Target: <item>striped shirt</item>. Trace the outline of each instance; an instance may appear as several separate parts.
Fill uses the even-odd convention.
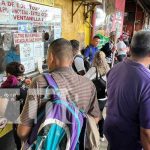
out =
[[[97,97],[96,89],[94,85],[90,80],[85,77],[77,75],[71,68],[59,68],[52,72],[51,74],[58,86],[61,93],[62,99],[67,100],[65,99],[70,100],[74,102],[80,109],[82,109],[90,115],[94,117],[100,117],[100,113],[98,104]],[[43,102],[42,100],[44,95],[45,89],[48,85],[47,82],[43,76],[44,75],[41,75],[33,79],[31,86],[28,92],[28,94],[23,111],[22,112],[20,118],[21,123],[28,126],[32,125],[37,113],[37,109],[39,109]]]

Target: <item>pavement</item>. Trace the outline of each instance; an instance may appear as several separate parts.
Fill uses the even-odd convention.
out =
[[[108,144],[106,140],[105,141],[100,143],[101,145],[100,146],[100,150],[107,150],[107,146]]]

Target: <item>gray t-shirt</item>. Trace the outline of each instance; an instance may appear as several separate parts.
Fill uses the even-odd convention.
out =
[[[85,71],[84,61],[82,57],[83,56],[76,56],[74,60],[74,64],[76,68],[77,72],[79,72],[83,70]]]

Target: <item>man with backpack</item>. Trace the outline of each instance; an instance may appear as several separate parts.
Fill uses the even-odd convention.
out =
[[[75,40],[71,40],[70,42],[71,42],[73,53],[74,58],[73,62],[72,67],[75,72],[80,75],[84,75],[86,72],[85,66],[84,63],[84,59],[79,49],[79,44],[80,46],[79,41]]]
[[[95,55],[98,50],[98,45],[100,42],[100,37],[98,36],[94,36],[90,45],[88,46],[87,47],[84,51],[84,55],[87,59],[88,57],[88,59],[91,65],[93,61]]]
[[[60,139],[60,136],[65,135],[64,131],[69,129],[73,129],[72,132],[76,134],[81,132],[81,127],[78,126],[83,123],[80,121],[79,116],[81,117],[80,113],[76,114],[75,117],[73,116],[74,112],[77,112],[77,108],[85,112],[89,115],[93,117],[96,123],[98,123],[100,117],[100,113],[98,105],[96,90],[94,84],[88,79],[82,76],[77,75],[71,68],[73,59],[73,55],[71,43],[65,39],[61,38],[54,41],[51,44],[48,51],[48,63],[50,74],[45,75],[47,76],[41,75],[33,79],[31,86],[31,92],[30,90],[22,113],[20,117],[21,123],[18,128],[18,134],[23,141],[27,141],[31,147],[31,143],[30,140],[26,140],[31,137],[28,135],[36,134],[34,135],[45,134],[41,131],[46,131],[46,129],[42,130],[37,134],[33,133],[40,129],[34,129],[37,114],[47,100],[56,104],[51,107],[54,109],[57,107],[56,111],[52,111],[52,114],[48,113],[48,117],[53,116],[51,119],[48,119],[47,122],[42,121],[43,123],[48,125],[47,123],[52,120],[56,122],[48,128],[53,127],[52,131],[57,130],[54,135],[54,132],[47,135],[49,138],[43,139],[46,144],[46,139],[48,140],[48,147],[53,146],[53,149],[55,150],[57,146],[50,140]],[[67,108],[67,114],[66,118],[70,121],[70,125],[66,127],[66,123],[62,122],[60,126],[55,125],[61,121],[57,119],[63,114],[62,105]],[[69,148],[67,149],[73,150],[74,145],[72,140],[80,136],[79,135],[75,136],[70,132],[67,136],[67,140],[70,134],[71,136],[72,148],[67,145]],[[49,89],[53,88],[53,91],[49,92],[52,94],[45,94],[45,93],[49,87]],[[42,141],[40,136],[35,138],[36,142]],[[55,143],[59,143],[61,146],[66,145],[61,143],[54,141]],[[79,127],[77,131],[73,126]],[[53,136],[51,138],[49,137],[52,133]],[[65,128],[63,129],[59,127],[61,126]],[[37,124],[39,123],[37,117]],[[53,120],[54,116],[56,121]],[[49,107],[46,108],[50,111],[49,109]]]

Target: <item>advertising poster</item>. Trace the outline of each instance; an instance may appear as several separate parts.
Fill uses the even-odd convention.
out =
[[[60,16],[59,13],[55,13],[58,11],[60,11],[60,9],[59,8],[55,8],[46,6],[42,6],[38,4],[32,3],[27,2],[18,0],[0,0],[0,24],[8,24],[17,25],[18,22],[27,22],[25,23],[31,22],[34,24],[32,25],[41,26],[48,26],[55,21],[55,17]]]
[[[26,73],[30,72],[35,71],[34,55],[34,43],[25,43],[27,44],[22,44],[18,45],[20,46],[20,58],[21,62],[25,67],[25,73]]]
[[[34,50],[33,52],[34,48],[34,43],[28,43],[24,44],[20,44],[20,58],[21,60],[25,60],[29,58],[33,58],[34,56]]]
[[[62,12],[60,8],[58,8],[48,7],[51,5],[43,6],[45,5],[49,3],[51,1],[51,4],[53,4],[53,0],[41,0],[43,1],[37,0],[4,0],[0,0],[0,21],[2,33],[1,31],[0,35],[2,35],[2,39],[0,45],[6,50],[8,50],[15,45],[19,45],[20,47],[20,53],[21,63],[25,66],[26,72],[27,73],[34,71],[37,69],[37,64],[41,64],[46,56],[47,49],[45,45],[46,45],[46,41],[44,41],[43,34],[44,33],[48,32],[49,34],[49,38],[48,42],[50,42],[54,40],[55,39],[61,38],[62,30]],[[40,5],[40,4],[44,4],[44,5]]]
[[[125,4],[125,0],[116,0],[115,11],[115,13],[113,19],[113,24],[112,31],[116,31],[117,35],[118,38],[122,33],[123,25],[124,16]]]
[[[114,0],[116,1],[112,4],[113,3],[106,4],[106,6],[108,9],[109,11],[109,8],[111,8],[111,12],[108,11],[107,14],[106,21],[106,32],[108,36],[111,31],[116,31],[117,35],[118,38],[122,33],[123,25],[124,14],[125,6],[125,0]],[[107,0],[108,2],[111,0]]]
[[[22,65],[23,64],[25,68],[25,74],[35,71],[35,67],[36,69],[35,64],[35,63],[33,58],[28,58],[28,60],[21,61]]]
[[[35,42],[34,45],[34,54],[35,62],[37,62],[39,58],[42,60],[44,60],[44,42]]]
[[[25,43],[42,42],[40,41],[44,40],[42,38],[42,33],[14,33],[14,43],[15,45]]]

